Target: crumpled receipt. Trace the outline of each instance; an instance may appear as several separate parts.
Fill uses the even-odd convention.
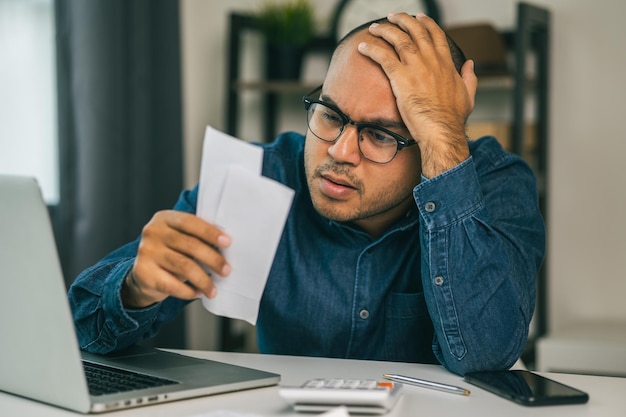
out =
[[[203,219],[219,227],[232,238],[232,244],[222,252],[231,267],[231,274],[227,277],[222,277],[214,271],[209,271],[217,289],[217,296],[212,299],[201,296],[203,306],[213,314],[248,321],[252,326],[256,324],[260,302],[295,192],[291,189],[271,179],[262,176],[263,149],[230,136],[207,125],[204,139],[196,214]]]

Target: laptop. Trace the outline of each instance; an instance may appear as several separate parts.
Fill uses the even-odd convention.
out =
[[[112,355],[95,355],[79,350],[48,212],[37,183],[33,178],[0,175],[0,327],[0,390],[17,395],[83,413],[97,413],[182,399],[273,385],[277,384],[281,378],[278,374],[212,361],[199,359],[151,348],[134,348]],[[130,391],[117,392],[121,387],[90,387],[88,383],[84,363],[93,369],[88,372],[122,374],[129,378],[137,378]],[[95,376],[95,382],[104,382],[109,377]]]

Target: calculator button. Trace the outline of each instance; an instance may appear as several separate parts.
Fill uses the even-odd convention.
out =
[[[382,388],[391,389],[389,390],[393,389],[394,385],[394,382],[390,381],[382,381],[378,382],[377,386]]]
[[[320,379],[314,379],[307,381],[304,385],[303,383],[303,388],[320,388],[324,387],[325,381],[326,380]]]
[[[324,388],[339,388],[343,385],[344,381],[343,379],[329,379],[325,381]]]
[[[350,380],[346,380],[342,386],[342,388],[347,389],[352,389],[357,388],[360,386],[361,382],[360,380],[348,379]]]
[[[377,385],[377,381],[375,380],[362,380],[359,386],[357,387],[360,389],[374,389]]]

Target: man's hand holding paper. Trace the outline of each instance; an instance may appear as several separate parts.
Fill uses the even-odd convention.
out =
[[[255,325],[259,304],[294,193],[290,188],[261,176],[263,153],[261,148],[231,137],[207,126],[205,137],[196,215],[178,211],[168,210],[157,212],[143,230],[137,257],[122,289],[122,299],[126,307],[143,308],[171,296],[184,299],[202,298],[203,306],[215,314],[245,320]]]
[[[185,299],[197,298],[199,293],[212,297],[215,295],[215,288],[212,281],[200,264],[210,266],[212,270],[219,271],[223,275],[228,275],[231,268],[220,251],[229,246],[232,239],[221,230],[192,214],[178,211],[167,210],[156,213],[143,230],[138,252],[132,269],[126,277],[121,293],[123,304],[130,308],[142,308],[163,300],[169,296]]]

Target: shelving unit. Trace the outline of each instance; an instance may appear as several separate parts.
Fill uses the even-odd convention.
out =
[[[512,129],[512,152],[523,155],[524,149],[524,141],[527,137],[526,108],[526,93],[529,89],[529,79],[527,75],[529,58],[529,53],[534,53],[534,74],[533,78],[535,99],[535,153],[533,161],[529,161],[534,170],[538,183],[540,208],[547,226],[548,222],[547,197],[548,184],[549,120],[549,67],[550,13],[547,9],[538,7],[525,3],[519,3],[517,13],[517,28],[513,35],[514,41],[514,54],[515,58]],[[535,313],[535,330],[528,345],[528,350],[525,357],[527,363],[534,363],[535,359],[536,340],[547,332],[547,264],[549,260],[548,253],[537,278],[537,303]]]
[[[510,119],[510,151],[525,156],[537,176],[539,188],[541,210],[547,222],[547,210],[548,134],[549,111],[548,107],[550,11],[521,1],[517,7],[517,22],[514,30],[501,33],[512,57],[514,64],[510,75],[479,78],[479,90],[500,89],[510,91],[512,113]],[[229,23],[229,55],[227,72],[226,119],[226,129],[229,134],[237,137],[240,112],[241,93],[253,91],[262,94],[264,102],[262,112],[262,136],[266,142],[272,141],[277,133],[277,99],[282,94],[306,93],[319,84],[309,83],[256,80],[241,80],[241,59],[243,34],[250,31],[258,32],[258,25],[254,17],[232,12]],[[537,304],[534,323],[534,332],[525,358],[527,362],[534,362],[534,340],[547,332],[546,260],[537,280]],[[310,51],[326,51],[330,55],[335,45],[334,37],[330,36],[316,38]],[[235,349],[240,341],[232,338],[226,322],[222,334],[224,342],[222,347],[227,350]],[[530,127],[526,121],[533,118],[532,156],[527,154]],[[527,114],[527,103],[529,91],[534,95],[534,115]]]
[[[300,93],[304,94],[319,84],[309,84],[291,81],[241,80],[241,66],[244,34],[248,32],[258,32],[259,26],[254,16],[238,13],[231,13],[229,17],[229,28],[227,81],[226,102],[226,131],[231,135],[237,137],[239,120],[239,109],[242,93],[246,91],[255,91],[263,94],[264,103],[262,119],[264,123],[262,136],[265,142],[271,142],[276,135],[277,101],[279,94]],[[310,51],[326,51],[331,52],[334,47],[334,42],[328,37],[317,37],[310,47]]]

